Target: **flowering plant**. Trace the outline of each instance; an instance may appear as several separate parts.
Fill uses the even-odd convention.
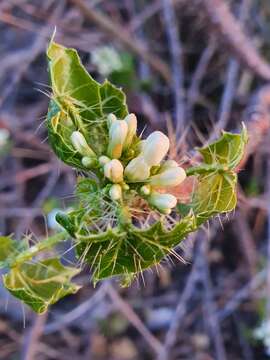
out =
[[[212,216],[231,211],[236,207],[236,190],[237,176],[235,170],[243,155],[247,137],[244,125],[241,134],[224,133],[218,140],[199,150],[202,160],[199,165],[184,169],[174,160],[166,158],[170,144],[168,137],[160,131],[155,131],[144,139],[137,135],[137,119],[135,115],[128,112],[124,93],[107,81],[102,84],[97,83],[87,72],[81,63],[76,51],[51,42],[48,48],[49,69],[52,89],[52,95],[47,118],[49,142],[56,155],[65,163],[80,171],[83,175],[78,177],[76,192],[78,200],[76,207],[67,214],[58,213],[56,219],[64,230],[32,246],[24,239],[20,242],[16,242],[10,237],[0,237],[0,265],[8,270],[3,279],[5,287],[15,296],[22,300],[38,313],[46,311],[49,305],[54,303],[64,296],[77,291],[80,287],[71,282],[71,278],[78,274],[84,263],[91,265],[93,282],[113,276],[119,276],[123,285],[128,285],[138,273],[160,262],[164,257],[177,254],[174,249],[188,234],[194,231]],[[45,253],[57,244],[71,238],[74,242],[79,265],[73,268],[62,265],[59,257],[38,258],[39,253]],[[193,186],[188,202],[182,204],[175,194],[186,178],[192,176]]]

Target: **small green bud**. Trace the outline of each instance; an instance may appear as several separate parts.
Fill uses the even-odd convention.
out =
[[[140,189],[141,194],[145,196],[146,196],[150,195],[151,191],[151,187],[148,185],[143,185]]]
[[[89,145],[88,145],[84,136],[81,132],[77,131],[74,131],[71,135],[71,137],[70,138],[73,146],[81,155],[91,157],[96,156],[96,155]]]
[[[149,183],[150,185],[159,187],[170,186],[176,186],[183,182],[186,178],[186,174],[184,169],[180,167],[175,167],[173,168],[169,168],[158,174],[151,177],[150,176]]]
[[[167,136],[161,132],[160,131],[156,131],[149,135],[144,144],[143,145],[142,150],[141,157],[142,155],[148,165],[151,166],[159,165],[160,163],[166,155],[169,149],[169,140]]]
[[[122,164],[119,160],[115,159],[112,160],[105,164],[104,169],[104,174],[108,179],[114,183],[119,183],[123,181],[123,173],[124,169]]]
[[[113,185],[112,185],[109,191],[109,194],[112,200],[115,201],[120,200],[122,197],[122,189],[120,185],[119,184],[115,184]]]
[[[170,210],[171,209],[175,207],[177,203],[177,201],[176,197],[170,194],[163,194],[156,192],[152,192],[148,199],[149,203],[155,207],[161,212],[165,214],[168,214]]]
[[[130,113],[132,114],[127,115],[124,120],[127,124],[128,126],[128,130],[124,145],[124,149],[128,149],[131,144],[133,139],[136,134],[137,128],[137,119],[135,115],[136,114]]]
[[[124,182],[120,185],[122,185],[123,190],[129,190],[130,189],[129,185]]]
[[[103,155],[104,156],[100,156],[98,160],[100,165],[103,166],[112,160],[108,157]]]
[[[84,156],[81,160],[82,165],[87,168],[89,168],[93,167],[96,163],[96,159],[95,159],[92,157],[90,157]]]
[[[146,180],[150,175],[150,167],[146,163],[143,157],[139,156],[130,161],[126,167],[125,170],[124,174],[127,179],[131,182],[137,182]]]
[[[122,153],[123,147],[127,134],[128,130],[128,126],[126,122],[122,120],[115,120],[111,125],[109,131],[109,135],[108,156],[111,158],[116,159],[120,158]]]

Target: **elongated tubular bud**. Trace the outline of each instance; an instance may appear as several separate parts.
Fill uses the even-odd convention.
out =
[[[160,131],[156,131],[149,135],[148,137],[143,145],[141,154],[144,158],[146,162],[149,166],[155,166],[160,164],[160,163],[166,155],[169,149],[169,140],[167,136],[161,132]]]
[[[119,184],[115,184],[113,185],[112,185],[109,191],[109,194],[112,200],[116,201],[121,199],[122,197],[122,189],[120,185]]]
[[[105,164],[104,169],[104,173],[105,177],[106,177],[114,183],[119,183],[123,181],[123,173],[124,169],[122,164],[119,160],[115,159],[114,159],[109,162]]]
[[[128,126],[128,130],[124,145],[124,149],[127,149],[132,143],[132,141],[135,135],[136,135],[137,127],[137,119],[135,115],[136,114],[130,113],[132,114],[127,115],[124,120],[127,124]]]
[[[108,128],[110,128],[113,122],[117,120],[116,116],[112,113],[107,116],[107,120]]]
[[[85,138],[82,133],[78,131],[74,131],[71,135],[71,137],[70,138],[73,146],[81,155],[91,157],[97,156],[96,155],[89,145],[87,143]]]
[[[108,149],[107,153],[110,158],[116,159],[120,158],[122,153],[123,147],[128,131],[128,126],[126,122],[122,120],[115,120],[111,125],[109,131],[109,142]]]
[[[150,176],[149,183],[150,185],[155,187],[176,186],[183,182],[186,178],[186,174],[184,169],[180,167],[176,167],[174,168],[170,168],[158,174],[151,177]]]
[[[146,180],[150,175],[150,167],[146,163],[143,157],[139,156],[129,162],[125,169],[125,170],[124,174],[128,181],[131,182],[138,182]]]
[[[148,199],[149,203],[155,207],[161,212],[166,214],[170,213],[170,210],[176,206],[177,202],[177,201],[176,197],[170,194],[162,194],[155,192],[153,194],[152,192]]]

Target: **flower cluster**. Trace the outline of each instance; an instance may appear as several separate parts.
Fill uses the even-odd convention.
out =
[[[122,120],[117,119],[114,114],[109,114],[107,120],[109,137],[107,153],[97,158],[95,153],[88,144],[82,133],[78,131],[73,132],[71,136],[71,141],[75,150],[81,154],[83,167],[91,168],[96,162],[101,169],[105,177],[111,185],[109,189],[109,195],[113,201],[122,201],[124,191],[136,190],[140,196],[146,200],[148,204],[164,214],[169,214],[176,205],[178,200],[172,194],[159,192],[160,189],[179,185],[185,179],[186,175],[185,171],[173,160],[164,160],[168,152],[170,143],[168,137],[160,131],[156,131],[151,134],[144,140],[140,140],[137,146],[137,150],[132,152],[137,155],[127,161],[125,156],[133,146],[136,135],[137,127],[137,120],[135,114],[129,114]]]

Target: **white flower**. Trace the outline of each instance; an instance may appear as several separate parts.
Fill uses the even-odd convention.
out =
[[[143,185],[140,189],[141,194],[146,196],[149,195],[150,195],[151,191],[151,187],[148,185]]]
[[[160,186],[176,186],[183,182],[186,177],[186,174],[184,169],[180,167],[176,167],[172,168],[168,168],[163,171],[160,173],[151,177],[150,176],[149,183],[150,185],[159,187]]]
[[[112,113],[107,116],[107,121],[108,127],[109,129],[113,122],[115,122],[117,119],[117,117]]]
[[[109,194],[112,200],[116,201],[121,199],[122,197],[122,189],[120,185],[119,184],[115,184],[113,185],[112,185],[109,191]]]
[[[143,142],[142,152],[141,154],[149,166],[155,166],[160,164],[160,163],[166,155],[169,149],[169,140],[167,136],[161,132],[160,131],[156,131],[149,135],[148,137],[144,143]]]
[[[162,194],[155,192],[153,194],[152,192],[148,199],[149,203],[155,207],[161,212],[167,214],[169,214],[171,210],[171,209],[175,207],[177,203],[177,201],[176,197],[170,194]]]
[[[138,182],[146,180],[150,175],[150,168],[146,162],[145,161],[143,157],[139,156],[129,162],[126,168],[124,174],[127,179],[131,182]]]
[[[85,138],[82,133],[78,131],[74,131],[71,135],[71,137],[70,138],[73,146],[81,155],[86,156],[92,157],[95,156],[95,153],[87,143]]]
[[[165,160],[161,165],[159,172],[162,172],[168,169],[174,168],[179,166],[177,162],[174,160]]]
[[[122,120],[116,120],[112,122],[112,123],[109,130],[109,135],[108,156],[111,158],[116,159],[120,158],[122,153],[123,147],[128,131],[128,126],[126,122]]]
[[[104,169],[104,173],[105,177],[106,177],[114,183],[118,183],[123,181],[123,171],[124,171],[122,163],[118,160],[116,159],[114,159],[109,162],[105,164]]]
[[[127,124],[128,126],[128,130],[124,145],[124,149],[127,149],[131,144],[133,139],[136,134],[137,128],[137,119],[135,115],[136,114],[130,113],[132,114],[127,115],[124,120]]]

